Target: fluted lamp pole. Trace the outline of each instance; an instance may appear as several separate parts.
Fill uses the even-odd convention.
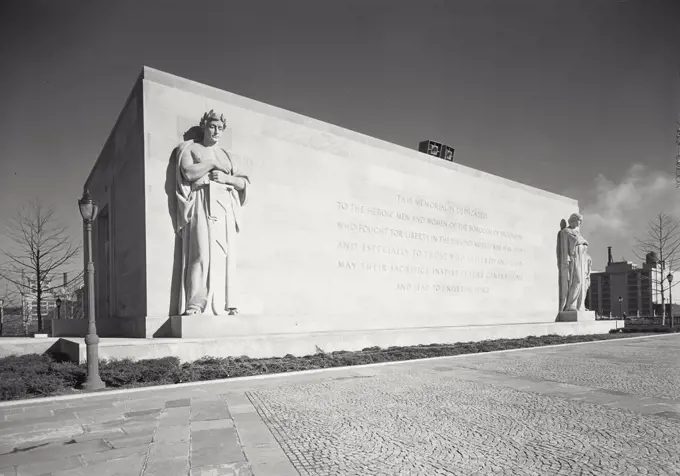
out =
[[[670,309],[669,313],[670,319],[670,327],[673,327],[674,323],[673,311],[672,290],[672,285],[673,277],[672,273],[669,272],[668,276],[667,274],[667,278],[669,285],[669,299]]]
[[[84,225],[86,240],[86,263],[84,272],[87,289],[87,305],[88,331],[85,338],[87,362],[87,377],[84,387],[87,390],[98,390],[106,387],[99,374],[99,365],[98,352],[99,338],[96,331],[95,308],[95,302],[94,297],[95,293],[94,274],[95,271],[92,256],[92,225],[98,213],[98,207],[94,199],[86,188],[82,197],[78,201],[80,211]]]

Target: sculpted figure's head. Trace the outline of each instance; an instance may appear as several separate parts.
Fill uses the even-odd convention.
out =
[[[200,127],[204,135],[203,142],[208,145],[212,145],[218,143],[227,125],[224,115],[216,113],[212,108],[210,111],[205,113],[201,119],[200,123]]]
[[[569,218],[569,225],[571,228],[575,228],[579,226],[580,226],[583,221],[583,217],[581,214],[577,213],[573,213]]]

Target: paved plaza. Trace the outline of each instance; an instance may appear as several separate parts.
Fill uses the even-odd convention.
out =
[[[267,476],[310,475],[587,475],[680,475],[680,335],[668,335],[406,362],[399,364],[336,369],[300,374],[100,394],[0,405],[0,475],[105,476],[244,475]]]

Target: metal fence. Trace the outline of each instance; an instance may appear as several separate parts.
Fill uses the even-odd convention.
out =
[[[627,326],[628,325],[657,326],[680,327],[680,316],[667,316],[665,319],[660,316],[632,316],[623,318],[619,316],[604,316],[596,315],[596,320],[624,320]]]
[[[38,325],[37,305],[34,300],[22,298],[22,303],[17,306],[0,306],[0,336],[7,337],[18,337],[31,336],[39,332]],[[41,306],[41,312],[43,323],[42,333],[51,333],[51,321],[57,319],[84,319],[83,294],[80,289],[69,296],[65,295],[57,300],[55,296],[51,296],[44,299]]]

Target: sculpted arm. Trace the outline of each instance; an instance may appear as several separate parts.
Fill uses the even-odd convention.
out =
[[[190,148],[187,148],[180,158],[180,168],[183,174],[188,181],[193,182],[199,179],[212,170],[220,167],[214,161],[210,160],[194,163],[192,152]]]
[[[563,231],[561,239],[561,252],[562,266],[567,267],[570,265],[571,259],[571,253],[570,238],[567,231]]]
[[[241,191],[245,189],[246,185],[246,179],[239,177],[230,175],[225,173],[221,171],[214,171],[211,175],[211,179],[218,182],[234,187],[237,191]]]
[[[566,239],[564,231],[562,231],[558,234],[557,247],[558,267],[562,268],[566,267],[568,258],[568,253],[567,248],[565,244]]]
[[[237,177],[229,175],[226,175],[226,179],[225,183],[234,187],[237,191],[241,191],[245,189],[246,185],[246,181],[245,179],[241,177]]]

